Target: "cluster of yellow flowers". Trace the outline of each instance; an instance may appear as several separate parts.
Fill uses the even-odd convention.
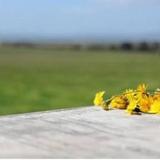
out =
[[[105,93],[105,91],[98,92],[95,97],[94,101],[94,105],[102,107],[104,110],[117,109],[124,109],[130,114],[150,113],[153,114],[160,114],[160,89],[156,89],[156,91],[152,94],[147,91],[147,86],[144,84],[140,84],[142,85],[138,85],[137,89],[133,90],[134,89],[129,89],[127,90],[123,93],[121,95],[113,96],[110,98],[106,100],[104,99]]]

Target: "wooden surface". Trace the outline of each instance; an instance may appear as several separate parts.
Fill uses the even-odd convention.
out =
[[[99,108],[93,107],[83,107],[85,108],[44,112],[7,116],[0,117],[0,158],[71,158],[160,158],[160,116],[153,115],[131,116],[126,115],[123,111],[118,110],[110,111],[104,111]]]

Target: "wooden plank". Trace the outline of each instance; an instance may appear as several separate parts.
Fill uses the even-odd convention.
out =
[[[160,158],[160,116],[155,115],[129,116],[120,110],[104,111],[99,108],[93,107],[78,108],[80,109],[63,110],[25,114],[0,117],[0,157],[3,158],[71,158]]]

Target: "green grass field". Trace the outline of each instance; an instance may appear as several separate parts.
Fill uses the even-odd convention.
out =
[[[62,50],[57,51],[50,49],[9,48],[0,47],[0,114],[9,114],[27,112],[38,111],[69,107],[75,107],[91,105],[95,93],[100,90],[106,90],[108,95],[116,94],[122,91],[126,88],[136,87],[140,83],[144,82],[150,84],[151,90],[157,87],[160,87],[160,55],[156,54],[133,53],[124,53],[107,51],[96,51],[92,52],[86,51],[76,51]]]

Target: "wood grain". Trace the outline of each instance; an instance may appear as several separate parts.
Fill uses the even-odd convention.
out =
[[[97,107],[84,107],[78,109],[62,110],[24,114],[0,117],[0,158],[160,158],[160,116],[154,115],[128,116],[125,112],[120,110],[104,111]]]

